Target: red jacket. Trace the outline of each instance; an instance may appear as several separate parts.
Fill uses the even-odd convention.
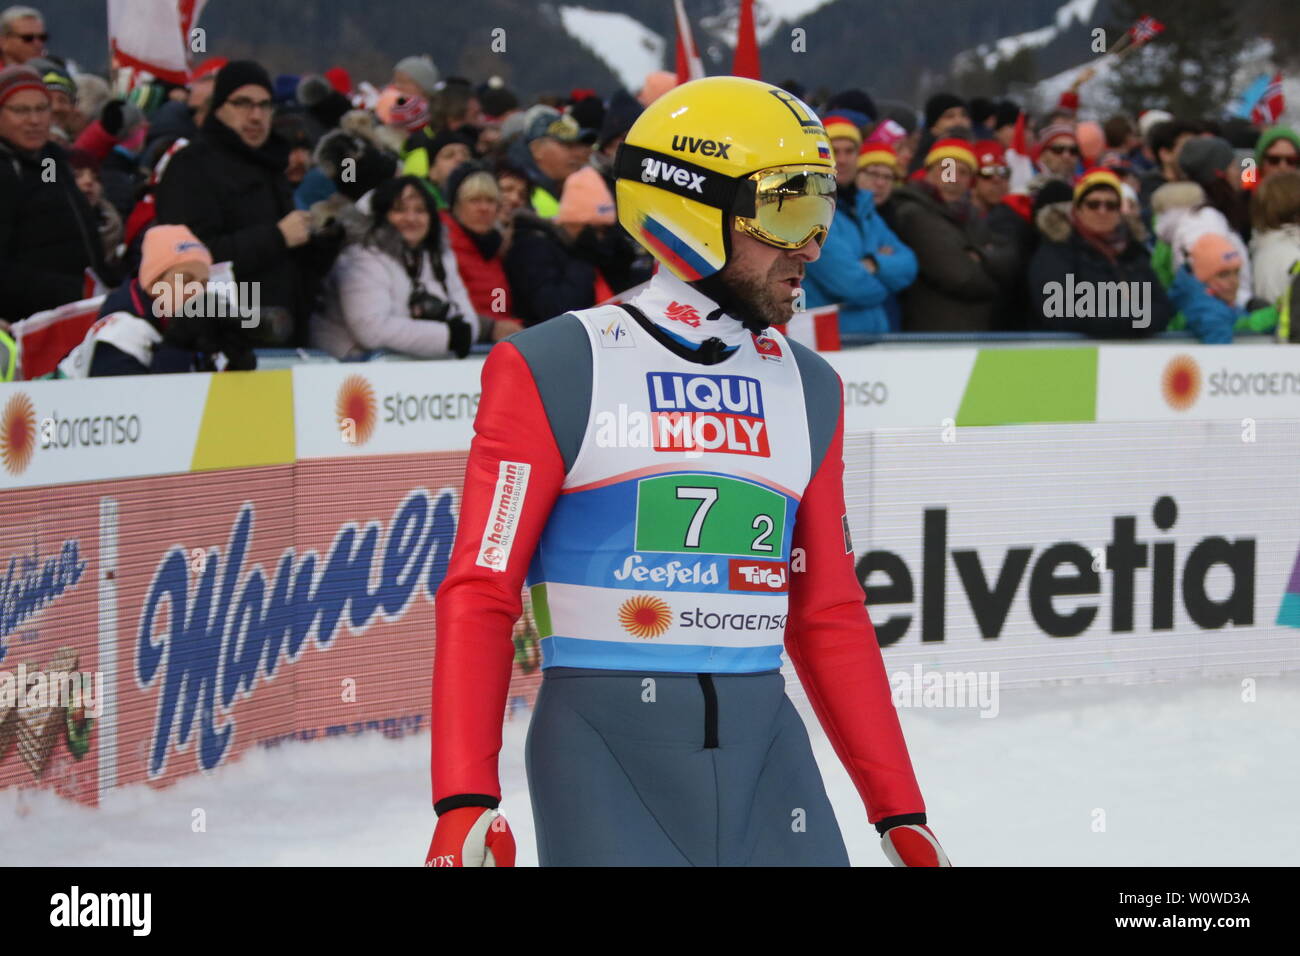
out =
[[[501,256],[485,259],[467,232],[448,211],[444,210],[440,215],[452,249],[456,257],[458,269],[477,313],[497,319],[515,319],[510,291]]]

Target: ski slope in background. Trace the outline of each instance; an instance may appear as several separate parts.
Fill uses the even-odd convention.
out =
[[[1300,715],[1300,675],[1258,679],[1255,703],[1243,702],[1241,681],[1222,679],[1151,685],[1079,685],[1002,691],[995,718],[980,718],[978,710],[902,709],[900,715],[936,833],[956,865],[1289,865],[1300,848],[1300,821],[1294,813],[1300,774],[1295,757]],[[375,735],[255,750],[210,777],[194,776],[163,792],[139,785],[112,792],[98,811],[66,803],[48,792],[0,792],[0,846],[8,865],[417,865],[423,861],[434,818],[428,801],[428,735],[392,741]],[[888,866],[851,783],[810,714],[802,709],[854,865]],[[507,724],[502,762],[503,808],[519,841],[519,865],[537,863],[523,764],[525,718]],[[196,808],[205,812],[206,832],[192,832]],[[1097,810],[1104,811],[1105,832],[1094,831]]]

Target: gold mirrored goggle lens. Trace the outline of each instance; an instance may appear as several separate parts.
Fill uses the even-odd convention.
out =
[[[754,216],[736,216],[737,227],[760,241],[785,249],[799,248],[814,238],[820,243],[824,240],[834,215],[836,184],[834,175],[823,167],[788,167],[775,170],[760,171],[749,177],[754,184]]]

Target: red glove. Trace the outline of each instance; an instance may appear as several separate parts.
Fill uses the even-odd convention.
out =
[[[893,865],[901,867],[952,867],[951,863],[929,827],[923,824],[908,824],[891,827],[882,835],[882,849]]]
[[[515,840],[505,819],[497,810],[480,807],[461,807],[445,812],[439,817],[425,863],[425,867],[514,867],[516,852]]]

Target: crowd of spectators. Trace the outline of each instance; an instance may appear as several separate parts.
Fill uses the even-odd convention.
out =
[[[60,368],[68,375],[252,366],[258,347],[315,347],[346,360],[387,352],[426,358],[459,355],[567,311],[590,307],[648,279],[653,260],[616,225],[612,169],[617,148],[642,109],[676,83],[671,73],[653,73],[635,93],[618,89],[605,99],[585,88],[524,103],[500,82],[445,76],[423,55],[398,60],[382,89],[355,83],[342,67],[304,76],[273,76],[258,62],[214,58],[197,63],[181,87],[137,76],[125,94],[51,53],[44,18],[30,6],[0,12],[0,319],[9,322],[108,290],[98,322]],[[836,304],[843,333],[1063,330],[1104,337],[1135,337],[1184,328],[1206,342],[1231,342],[1236,331],[1268,332],[1286,323],[1300,255],[1300,136],[1288,128],[1175,116],[1156,110],[1079,122],[1074,88],[1042,116],[1024,116],[1016,103],[938,93],[918,111],[895,103],[881,110],[864,89],[808,93],[792,82],[783,84],[817,108],[827,129],[839,184],[834,224],[804,282],[808,308]],[[202,321],[213,296],[179,293],[206,283],[214,263],[229,263],[237,287],[254,289],[255,318],[208,329]],[[1117,282],[1133,291],[1118,301],[1097,292]]]

